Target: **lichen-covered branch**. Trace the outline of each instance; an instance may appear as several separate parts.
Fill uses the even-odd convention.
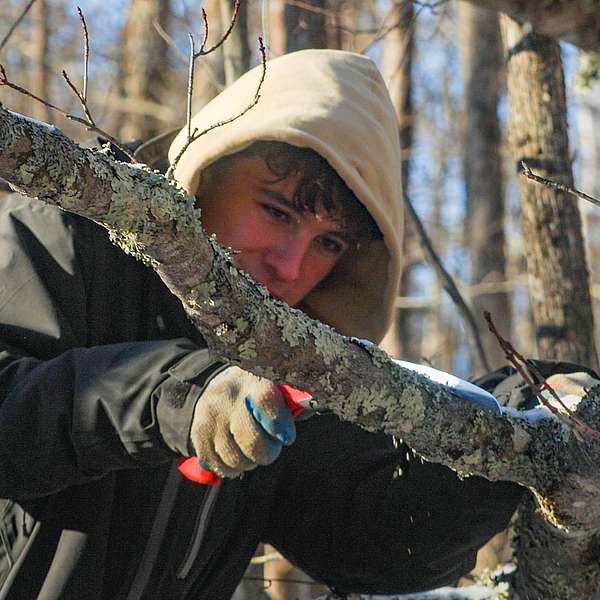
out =
[[[108,229],[115,244],[152,266],[183,304],[189,316],[214,352],[269,378],[310,389],[320,406],[369,430],[379,430],[401,438],[428,460],[443,463],[463,473],[516,481],[534,490],[549,521],[563,528],[588,532],[600,530],[600,511],[592,506],[598,490],[599,444],[581,443],[556,419],[529,420],[516,414],[502,415],[480,410],[443,387],[399,366],[373,345],[341,336],[331,328],[271,298],[267,291],[233,266],[231,255],[203,233],[194,200],[161,175],[142,166],[115,162],[103,152],[81,149],[55,129],[0,108],[0,177],[24,193],[96,221]],[[598,405],[593,393],[583,404],[581,413],[591,427],[600,428]]]

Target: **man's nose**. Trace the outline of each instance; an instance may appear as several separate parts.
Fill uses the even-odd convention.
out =
[[[273,244],[266,256],[266,263],[278,279],[289,282],[297,280],[301,275],[303,263],[309,250],[310,241],[307,237],[299,235],[284,236],[285,237]]]

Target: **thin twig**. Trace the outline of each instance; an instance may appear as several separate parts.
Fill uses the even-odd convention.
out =
[[[8,80],[5,68],[1,63],[0,65],[0,86],[6,86],[22,94],[35,100],[56,111],[63,112],[61,109],[55,106],[49,102],[37,96],[31,92],[24,88]]]
[[[201,44],[201,50],[205,50],[204,49],[208,40],[209,30],[209,23],[206,11],[203,7],[201,13],[201,14],[204,26],[204,30],[202,43]]]
[[[189,56],[187,55],[178,48],[175,41],[165,30],[157,20],[153,20],[153,26],[159,35],[175,52],[178,58],[187,65],[189,65]],[[214,69],[209,61],[206,61],[201,64],[206,69],[206,73],[211,84],[218,90],[222,90],[224,86],[222,82],[218,80],[218,77]],[[205,26],[204,36],[203,37],[207,35],[207,30]]]
[[[374,36],[358,53],[364,54],[374,45],[381,40],[398,27],[403,24],[406,16],[402,15],[389,26],[385,27],[386,22],[390,16],[396,9],[396,5],[392,5],[392,7],[382,20],[380,25]],[[420,7],[415,11],[414,11],[406,28],[411,30],[411,36],[420,12],[424,8]]]
[[[232,14],[229,26],[218,42],[217,42],[206,51],[203,44],[195,57],[202,56],[212,53],[222,45],[231,33],[236,22],[240,7],[240,0],[235,0]],[[205,25],[205,34],[204,43],[208,37],[208,22],[205,11],[203,9],[202,13]]]
[[[30,9],[33,4],[34,4],[35,0],[30,0],[24,8],[21,13],[12,25],[0,43],[0,51],[2,50],[22,20]]]
[[[156,18],[153,22],[153,26],[159,35],[168,45],[174,49],[177,54],[179,58],[187,64],[188,58],[177,46],[175,42],[171,36],[165,30]]]
[[[101,136],[109,141],[126,155],[132,162],[137,160],[130,151],[112,136],[88,120],[69,113],[64,110],[41,98],[32,93],[28,90],[8,80],[4,66],[0,63],[0,86],[6,86],[16,91],[41,103],[49,108],[58,112],[70,120],[76,122],[85,126],[87,130],[96,132]],[[78,92],[75,93],[79,96]],[[68,77],[65,79],[68,81]]]
[[[493,322],[490,313],[486,311],[484,316],[491,333],[495,336],[507,359],[515,368],[538,399],[540,403],[553,413],[561,422],[573,432],[580,443],[587,437],[596,440],[600,440],[600,433],[588,425],[582,420],[564,403],[556,392],[548,383],[546,379],[531,360],[525,358],[517,351],[511,343],[500,335]],[[543,395],[544,390],[548,391],[552,397],[565,412],[563,413],[550,403]],[[535,378],[541,383],[536,383]]]
[[[82,26],[83,32],[84,46],[83,69],[83,82],[82,91],[83,103],[87,108],[87,94],[88,78],[89,56],[89,38],[87,26],[84,15],[82,11],[78,5],[77,9],[80,19]]]
[[[479,361],[480,365],[485,371],[489,371],[490,367],[476,322],[471,310],[466,303],[451,276],[442,264],[441,260],[435,251],[425,229],[408,196],[404,194],[404,201],[419,237],[421,246],[431,265],[434,269],[444,288],[451,298],[457,307],[463,319],[466,329],[470,334],[476,350],[475,354]]]
[[[87,121],[91,127],[95,127],[95,123],[88,109],[85,99],[74,84],[71,81],[68,75],[64,69],[62,73],[63,78],[69,87],[73,92],[79,101],[83,111],[86,117]]]
[[[260,93],[266,74],[266,51],[263,42],[262,37],[259,37],[259,50],[261,54],[261,61],[262,67],[261,76],[255,92],[254,99],[244,108],[240,112],[233,116],[218,122],[214,123],[199,133],[196,127],[190,134],[191,123],[188,126],[188,139],[174,159],[166,173],[166,178],[172,178],[175,169],[181,157],[190,145],[192,143],[212,130],[230,123],[240,118],[256,105],[260,98]]]
[[[187,125],[187,134],[188,140],[192,138],[191,126],[192,108],[192,104],[194,81],[194,72],[195,42],[192,33],[188,33],[190,48],[188,72],[187,99],[186,121]]]
[[[522,170],[521,174],[529,179],[537,182],[559,191],[562,191],[588,201],[600,207],[600,200],[597,199],[585,193],[552,180],[543,177],[533,173],[527,164],[523,161],[521,161]]]

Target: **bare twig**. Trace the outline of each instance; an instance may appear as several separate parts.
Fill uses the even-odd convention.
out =
[[[175,52],[178,58],[187,65],[189,64],[189,56],[187,55],[178,48],[175,41],[165,30],[157,20],[154,20],[153,25],[158,34]],[[224,86],[222,82],[218,80],[218,76],[208,60],[202,63],[202,64],[211,83],[217,90],[222,90]],[[205,24],[205,31],[203,38],[207,35],[207,28]]]
[[[204,49],[206,44],[208,40],[209,30],[209,23],[206,11],[203,7],[201,13],[204,25],[204,29],[203,38],[201,46],[202,49]],[[232,18],[233,22],[235,22],[235,18]],[[237,17],[237,12],[236,15]]]
[[[434,269],[442,285],[457,307],[463,319],[465,325],[465,329],[469,332],[475,347],[476,352],[475,354],[482,368],[486,371],[490,370],[489,364],[474,317],[470,309],[466,303],[448,271],[444,267],[439,257],[435,251],[425,229],[408,196],[404,194],[404,201],[410,216],[418,234],[421,246],[431,265]]]
[[[64,69],[62,73],[63,78],[68,86],[73,92],[79,101],[83,111],[86,117],[86,121],[92,129],[96,126],[94,121],[90,113],[86,102],[83,96],[79,91],[76,86],[72,83],[68,75]]]
[[[221,39],[208,49],[205,49],[205,44],[208,37],[208,20],[205,13],[204,8],[202,12],[205,28],[204,40],[201,47],[196,56],[203,56],[212,53],[222,45],[231,33],[236,22],[240,6],[240,0],[235,0],[229,27],[222,36]]]
[[[16,91],[41,103],[51,109],[60,113],[68,119],[76,122],[85,126],[88,131],[94,131],[107,140],[121,151],[131,160],[135,162],[136,160],[132,153],[114,137],[97,126],[89,110],[87,102],[87,87],[89,55],[89,39],[87,25],[82,10],[78,7],[76,7],[82,24],[84,48],[83,51],[84,56],[83,69],[83,90],[81,93],[70,79],[65,70],[62,71],[62,75],[67,85],[72,91],[80,102],[85,118],[78,117],[54,105],[48,101],[37,96],[28,90],[10,81],[7,76],[4,66],[0,63],[0,86],[6,86]]]
[[[166,173],[166,178],[172,178],[176,166],[184,153],[190,145],[192,143],[214,129],[230,123],[238,119],[245,114],[257,104],[260,98],[260,91],[266,75],[266,53],[262,38],[259,36],[259,48],[261,55],[262,70],[260,79],[257,86],[253,100],[237,114],[231,117],[215,123],[214,123],[199,133],[197,129],[191,130],[191,119],[188,114],[188,139],[174,159]]]
[[[83,65],[83,80],[82,93],[77,88],[71,81],[65,70],[62,71],[62,75],[69,87],[78,99],[89,124],[89,127],[94,128],[96,127],[95,122],[92,116],[87,103],[87,85],[88,73],[89,51],[89,40],[87,26],[83,13],[79,7],[76,7],[82,24],[83,38],[83,54],[84,58]]]
[[[83,103],[87,111],[87,89],[88,77],[89,55],[89,38],[87,26],[84,15],[80,7],[76,7],[78,12],[82,26],[83,32],[84,46],[83,69],[83,80],[82,93]]]
[[[2,50],[12,35],[19,25],[22,20],[30,9],[33,4],[34,4],[35,0],[30,0],[27,4],[23,9],[21,13],[15,21],[11,26],[6,34],[0,43],[0,51]]]
[[[404,20],[404,16],[397,19],[389,26],[384,26],[389,17],[396,8],[396,6],[392,5],[391,9],[382,20],[380,26],[374,31],[375,35],[359,52],[362,54],[366,53],[372,46],[387,36],[391,32],[402,24]],[[412,29],[413,29],[422,10],[428,9],[435,14],[435,10],[440,6],[446,4],[449,0],[439,0],[433,3],[419,2],[413,0],[412,4],[417,7],[408,25]]]
[[[529,179],[537,182],[556,190],[565,192],[595,204],[596,206],[600,206],[600,200],[597,199],[585,193],[552,180],[543,177],[533,173],[527,164],[523,161],[521,161],[522,170],[521,174]]]
[[[524,357],[515,349],[511,343],[500,335],[493,322],[490,313],[486,311],[484,316],[491,333],[495,336],[507,359],[515,368],[538,399],[540,403],[553,413],[563,424],[571,430],[580,442],[587,437],[596,440],[600,440],[600,433],[586,424],[564,403],[556,392],[548,383],[546,379],[540,372],[532,361]],[[560,411],[542,395],[546,389],[552,397],[565,412]],[[541,383],[536,383],[535,378]]]
[[[48,101],[37,96],[26,89],[8,80],[4,66],[0,63],[0,86],[6,86],[16,91],[41,103],[49,108],[58,112],[70,120],[76,122],[85,126],[87,130],[94,131],[109,141],[126,155],[133,161],[137,161],[132,153],[116,139],[87,119],[76,116],[54,105]],[[70,82],[67,75],[66,80],[79,98],[79,93]]]
[[[159,35],[168,45],[174,49],[177,54],[179,58],[187,64],[188,58],[177,46],[175,42],[171,36],[165,30],[156,18],[153,22],[153,26]]]
[[[186,120],[187,128],[187,133],[188,141],[192,136],[191,128],[192,106],[193,91],[194,81],[194,72],[195,50],[195,44],[193,34],[189,33],[189,38],[190,50],[188,70],[187,100]]]

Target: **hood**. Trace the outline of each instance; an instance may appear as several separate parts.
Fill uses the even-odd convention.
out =
[[[341,333],[380,342],[391,322],[400,278],[403,218],[402,213],[400,168],[400,148],[396,115],[381,75],[370,58],[354,53],[332,50],[304,50],[284,55],[268,62],[265,79],[258,104],[233,122],[214,128],[190,145],[177,164],[174,177],[192,195],[196,192],[202,170],[217,159],[237,152],[260,140],[282,141],[295,146],[311,148],[327,160],[370,213],[383,233],[383,239],[361,244],[359,249],[345,253],[329,276],[310,292],[299,307],[311,316],[331,325]],[[192,129],[204,130],[241,112],[254,98],[262,70],[260,66],[248,72],[205,106],[192,120]],[[186,141],[186,127],[175,138],[169,150],[169,159],[173,161]]]

